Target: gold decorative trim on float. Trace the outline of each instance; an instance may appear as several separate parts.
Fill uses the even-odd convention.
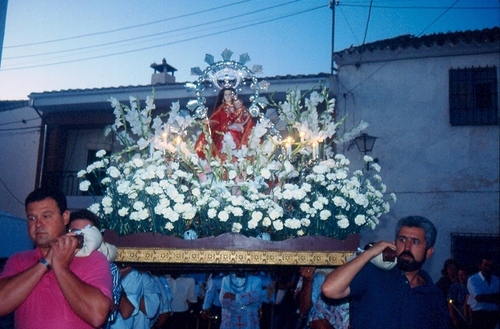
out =
[[[298,265],[321,266],[338,266],[344,264],[347,258],[353,255],[354,251],[337,251],[333,252],[309,251],[266,251],[258,250],[254,251],[248,250],[208,249],[162,248],[139,248],[119,247],[116,262],[151,263],[199,264],[214,264],[229,265],[233,264],[248,265]]]

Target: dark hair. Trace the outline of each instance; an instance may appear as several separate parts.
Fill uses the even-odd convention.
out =
[[[67,202],[65,194],[59,190],[51,188],[45,188],[40,188],[36,189],[29,194],[25,200],[25,209],[27,209],[28,204],[35,202],[41,201],[49,198],[53,199],[56,203],[62,215],[67,209]]]
[[[486,253],[484,254],[480,254],[478,258],[478,263],[480,266],[483,262],[485,260],[489,261],[493,261],[493,257],[490,253]]]
[[[82,219],[91,221],[96,228],[100,230],[101,229],[100,220],[98,216],[92,212],[86,209],[83,209],[72,212],[71,211],[69,223],[73,222],[71,221]]]
[[[434,246],[436,240],[437,234],[437,230],[435,226],[431,221],[424,217],[420,216],[409,216],[403,218],[399,220],[396,226],[395,233],[396,239],[402,227],[415,227],[423,229],[425,233],[426,246],[426,250]]]
[[[234,88],[230,87],[225,87],[220,90],[217,96],[216,101],[214,107],[214,112],[224,101],[224,92],[227,90],[231,90],[236,96],[236,91]]]
[[[447,268],[452,265],[455,266],[458,272],[458,264],[454,259],[450,258],[445,261],[443,267],[441,271],[441,273],[443,276],[447,276]]]
[[[1,257],[0,260],[0,273],[2,272],[5,266],[8,259],[8,257]]]

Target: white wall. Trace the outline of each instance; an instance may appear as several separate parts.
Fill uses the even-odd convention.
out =
[[[8,213],[25,218],[24,201],[27,196],[35,187],[36,173],[40,134],[41,120],[33,108],[29,107],[24,107],[18,109],[0,112],[0,194],[0,209]]]
[[[362,233],[362,243],[383,239],[393,240],[395,223],[399,218],[410,215],[422,215],[433,221],[439,230],[435,253],[424,267],[437,281],[444,261],[451,256],[450,233],[478,233],[499,234],[499,126],[474,126],[452,127],[449,123],[448,90],[448,72],[450,68],[457,68],[500,65],[500,55],[496,54],[483,55],[402,60],[380,63],[363,63],[358,69],[354,66],[341,66],[338,71],[339,87],[337,107],[341,116],[347,114],[346,126],[351,127],[362,119],[370,124],[366,131],[370,135],[379,137],[370,156],[379,159],[382,167],[381,175],[390,192],[396,193],[398,200],[376,230]],[[353,161],[360,161],[363,155],[354,147],[344,153]]]

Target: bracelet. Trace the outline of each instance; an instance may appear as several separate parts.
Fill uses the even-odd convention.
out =
[[[49,262],[44,258],[41,258],[39,261],[39,263],[42,263],[45,267],[46,265],[47,270],[49,271],[51,270],[51,266]]]

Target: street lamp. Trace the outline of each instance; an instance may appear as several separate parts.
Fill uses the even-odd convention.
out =
[[[362,134],[354,139],[354,141],[359,151],[364,153],[366,155],[367,153],[372,151],[375,142],[377,138],[378,137],[371,136],[365,133],[362,133]],[[369,170],[369,163],[366,164],[366,169]],[[373,161],[378,162],[377,158]]]
[[[371,136],[365,133],[364,133],[354,139],[355,143],[357,147],[360,152],[364,152],[365,156],[367,152],[371,152],[372,150],[377,137]]]

